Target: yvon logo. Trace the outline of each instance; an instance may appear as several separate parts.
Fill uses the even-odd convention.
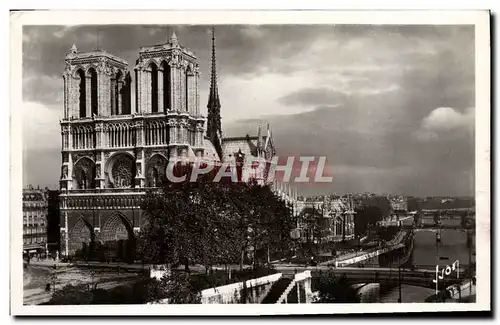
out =
[[[438,293],[438,281],[444,279],[445,276],[449,276],[454,271],[456,271],[457,279],[459,278],[459,271],[460,273],[459,266],[459,260],[456,260],[451,266],[449,265],[442,269],[440,275],[439,265],[436,265],[436,276],[434,280],[433,278],[433,283],[437,284],[435,288],[436,292],[436,296]]]

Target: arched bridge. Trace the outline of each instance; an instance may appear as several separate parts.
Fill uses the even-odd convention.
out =
[[[442,214],[440,215],[456,216],[467,215],[473,213],[475,213],[475,207],[469,207],[467,208],[451,208],[431,209],[422,209],[421,212],[425,215]]]
[[[281,267],[277,269],[285,276],[292,276],[297,272],[302,272],[306,270],[310,270],[313,277],[313,281],[317,281],[321,276],[344,277],[352,284],[369,283],[377,283],[389,285],[393,285],[404,284],[435,289],[436,285],[433,281],[436,277],[436,271],[428,269],[413,269],[401,268],[401,271],[397,268],[359,268],[349,267],[335,268],[318,266],[318,267],[297,268],[289,267]],[[470,277],[466,266],[460,266],[458,279],[455,270],[450,275],[438,280],[438,288],[443,289],[451,285],[459,283]]]
[[[463,227],[459,225],[451,225],[441,224],[437,225],[433,224],[425,224],[417,226],[410,224],[403,224],[401,228],[406,229],[412,230],[415,232],[423,231],[438,232],[441,230],[457,230],[465,232],[467,231],[474,232],[475,230],[475,225],[472,225],[468,224],[467,226]]]

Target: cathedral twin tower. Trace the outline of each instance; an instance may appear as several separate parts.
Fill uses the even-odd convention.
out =
[[[200,74],[197,60],[193,53],[179,45],[175,32],[167,43],[141,48],[135,68],[135,105],[132,105],[132,79],[125,60],[101,50],[80,54],[74,44],[65,60],[66,68],[63,74],[64,86],[64,113],[61,121],[62,159],[60,184],[61,192],[61,241],[65,255],[82,248],[82,244],[97,241],[131,239],[140,228],[140,197],[145,194],[145,188],[160,187],[165,175],[168,161],[183,158],[201,157],[221,161],[220,112],[215,74],[215,44],[213,50],[212,81],[208,109],[209,129],[205,137],[204,118],[200,113],[199,82]]]
[[[204,120],[199,111],[199,68],[195,55],[180,45],[174,33],[167,43],[148,47],[141,47],[135,69],[135,109],[131,104],[131,78],[126,61],[104,51],[96,51],[88,53],[79,53],[74,45],[66,58],[66,69],[64,73],[64,117],[61,122],[63,154],[61,189],[77,189],[157,186],[165,172],[164,165],[169,159],[181,157],[215,155],[210,149],[205,153]],[[148,160],[157,154],[153,163]]]

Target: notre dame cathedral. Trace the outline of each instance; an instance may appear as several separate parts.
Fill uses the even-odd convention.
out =
[[[219,95],[217,85],[215,33],[212,29],[212,60],[207,119],[200,114],[200,98],[199,94],[200,72],[195,55],[180,44],[174,33],[166,43],[141,47],[134,69],[135,85],[126,61],[103,50],[80,53],[74,44],[65,59],[66,67],[63,74],[64,86],[64,115],[60,122],[62,141],[62,160],[60,186],[61,192],[61,254],[68,256],[92,242],[101,243],[123,241],[135,238],[140,230],[142,225],[140,202],[148,189],[161,187],[168,162],[173,159],[202,157],[217,162],[234,162],[237,157],[253,156],[270,159],[276,154],[270,130],[263,136],[259,127],[257,136],[245,136],[229,138],[222,138]],[[135,105],[132,105],[131,91],[135,91]]]

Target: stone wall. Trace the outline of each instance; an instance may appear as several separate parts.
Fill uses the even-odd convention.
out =
[[[231,284],[229,285],[203,290],[201,293],[201,302],[204,304],[219,304],[242,303],[259,303],[262,298],[266,295],[274,282],[281,278],[282,274],[281,273],[277,273],[271,275],[259,278]]]

